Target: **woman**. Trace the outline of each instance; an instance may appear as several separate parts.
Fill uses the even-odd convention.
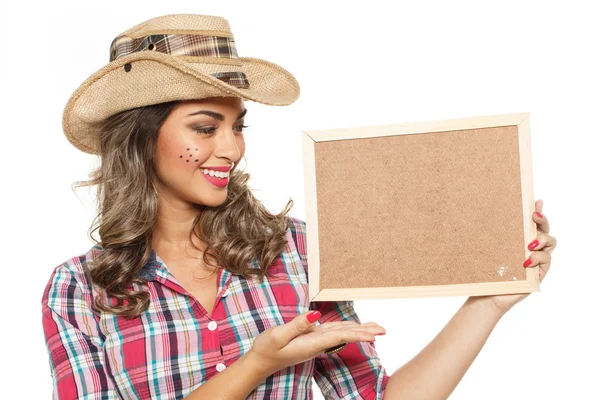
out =
[[[361,323],[350,301],[309,303],[304,221],[287,216],[292,202],[279,215],[270,214],[247,188],[248,176],[237,168],[245,152],[244,135],[245,99],[271,105],[291,105],[299,95],[298,81],[286,70],[264,60],[238,57],[228,22],[221,17],[188,14],[157,17],[137,25],[117,37],[111,45],[110,62],[86,80],[71,96],[62,119],[66,138],[78,149],[101,157],[101,165],[86,185],[98,185],[100,241],[85,253],[69,259],[54,269],[42,297],[43,324],[54,383],[54,398],[146,398],[229,399],[257,398],[310,399],[313,376],[326,399],[360,399],[416,397],[441,398],[450,394],[478,352],[498,319],[525,295],[471,297],[439,336],[416,357],[389,377],[382,366],[372,341],[386,330],[374,323]],[[547,234],[547,218],[533,217],[542,230],[531,264],[547,271],[556,240]],[[451,358],[455,363],[432,382],[422,372]]]

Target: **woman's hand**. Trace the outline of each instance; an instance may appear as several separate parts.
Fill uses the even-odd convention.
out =
[[[312,323],[306,318],[312,311],[301,314],[288,323],[266,329],[257,336],[249,352],[254,360],[256,365],[269,375],[279,370],[314,358],[325,350],[340,344],[362,341],[367,341],[371,342],[375,340],[375,335],[385,334],[385,329],[374,322],[359,324],[353,321],[345,321],[327,322],[314,327],[313,323],[321,316],[317,310]]]
[[[542,200],[535,201],[535,211],[532,217],[537,226],[538,237],[528,245],[529,249],[533,251],[530,257],[522,264],[525,268],[539,265],[539,270],[540,282],[544,279],[548,272],[551,262],[551,253],[555,248],[557,241],[554,237],[549,235],[549,223],[547,217],[541,214],[543,204]],[[489,296],[470,296],[476,297],[478,301],[487,301],[503,314],[509,310],[516,304],[531,294],[529,292],[524,294],[495,295]]]

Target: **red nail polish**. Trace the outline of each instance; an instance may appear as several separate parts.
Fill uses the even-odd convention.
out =
[[[528,245],[529,250],[532,250],[536,248],[539,243],[539,241],[537,240],[535,240]]]
[[[524,263],[523,265],[524,267],[528,267],[532,262],[531,259],[527,259]]]
[[[542,218],[542,214],[536,211],[535,214],[540,218]]]
[[[312,323],[316,321],[321,317],[321,313],[319,311],[315,310],[308,314],[307,317],[306,317],[309,322]]]

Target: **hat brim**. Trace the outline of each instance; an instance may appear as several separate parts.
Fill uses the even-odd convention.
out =
[[[290,72],[277,64],[257,58],[241,57],[216,63],[192,62],[159,52],[141,51],[120,58],[106,65],[87,78],[71,95],[64,109],[62,122],[64,133],[71,144],[82,151],[91,154],[100,154],[99,137],[101,123],[110,116],[129,109],[176,100],[198,99],[216,96],[234,96],[268,105],[283,106],[291,104],[299,97],[300,89],[298,82]],[[218,71],[239,71],[245,74],[249,83],[249,88],[238,88],[209,74]],[[124,64],[130,64],[130,71],[125,71]]]

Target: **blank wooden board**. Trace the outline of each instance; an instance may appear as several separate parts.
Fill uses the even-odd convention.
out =
[[[524,268],[522,264],[531,254],[526,245],[536,238],[536,227],[532,217],[534,210],[529,112],[444,120],[302,132],[305,185],[307,248],[310,299],[316,301],[525,293],[539,291],[538,267]]]

